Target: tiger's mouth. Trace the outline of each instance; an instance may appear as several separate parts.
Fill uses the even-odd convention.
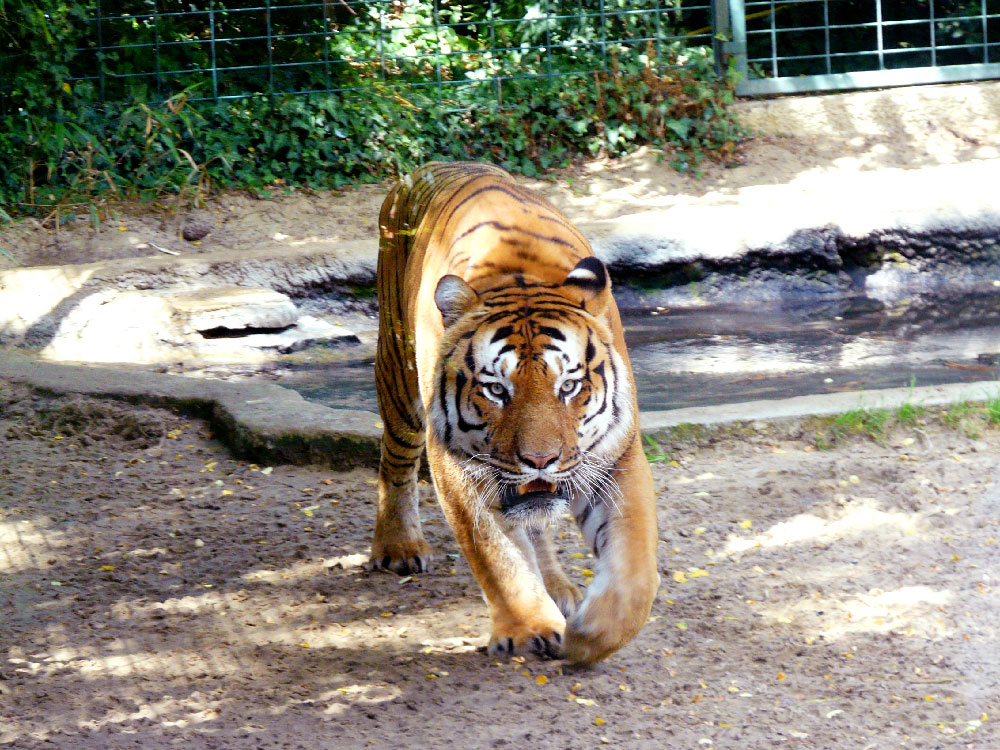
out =
[[[509,488],[501,495],[500,502],[501,513],[509,520],[524,525],[544,525],[558,518],[568,507],[568,500],[557,492],[556,484],[540,479],[536,479],[526,484]]]

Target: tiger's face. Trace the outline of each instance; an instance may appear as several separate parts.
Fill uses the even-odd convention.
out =
[[[605,270],[588,263],[585,273],[575,270],[561,286],[521,283],[479,294],[457,277],[444,277],[451,286],[436,296],[447,326],[435,379],[436,393],[429,415],[434,431],[478,486],[480,509],[497,508],[512,523],[533,525],[556,517],[573,496],[612,492],[613,483],[607,468],[615,462],[632,434],[631,383],[624,360],[613,346],[611,333],[595,313],[608,301],[597,297],[610,294]]]

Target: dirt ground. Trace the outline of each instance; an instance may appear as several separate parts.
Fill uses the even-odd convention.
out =
[[[478,589],[427,487],[424,518],[438,562],[430,574],[405,578],[364,568],[374,513],[374,471],[338,473],[313,467],[258,466],[231,458],[203,423],[162,410],[83,398],[52,398],[0,382],[0,738],[0,744],[28,748],[327,748],[460,747],[789,748],[1000,748],[1000,654],[998,602],[1000,502],[996,463],[1000,431],[945,428],[933,420],[875,443],[862,437],[819,452],[800,428],[758,426],[748,435],[671,446],[656,465],[662,587],[648,624],[633,644],[590,670],[528,659],[494,660],[482,653],[488,622]],[[586,586],[589,560],[569,522],[563,527],[561,559],[571,578]]]
[[[727,205],[744,189],[773,184],[828,185],[831,190],[856,173],[882,169],[910,169],[1000,157],[1000,131],[976,126],[928,123],[919,127],[878,124],[875,133],[858,133],[858,125],[846,126],[844,132],[792,137],[760,135],[744,144],[737,164],[726,167],[710,161],[703,162],[697,174],[678,174],[658,150],[645,148],[626,158],[589,160],[525,183],[542,193],[576,222],[612,218],[648,209],[665,208],[697,200]],[[164,206],[110,205],[102,209],[96,227],[88,208],[80,206],[74,219],[56,228],[55,214],[0,226],[0,248],[22,265],[54,265],[150,255],[168,252],[188,256],[218,251],[377,239],[377,216],[387,185],[363,185],[337,192],[318,192],[276,185],[266,201],[233,190],[214,197],[201,207],[174,201]],[[0,270],[16,265],[0,252]],[[185,228],[203,230],[187,236],[197,239],[184,239]]]

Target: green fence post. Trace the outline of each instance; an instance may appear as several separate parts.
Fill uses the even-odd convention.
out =
[[[722,76],[728,67],[730,54],[726,47],[726,40],[731,40],[731,26],[729,0],[712,0],[711,7],[712,45],[716,72]]]
[[[727,12],[729,23],[728,42],[724,42],[722,46],[728,63],[730,58],[734,58],[736,63],[736,69],[741,75],[741,83],[746,81],[749,76],[749,68],[747,58],[746,15],[744,0],[728,0]],[[741,93],[737,84],[737,93]],[[726,2],[720,2],[720,6]]]

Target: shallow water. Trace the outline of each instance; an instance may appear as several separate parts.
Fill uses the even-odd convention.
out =
[[[997,379],[1000,375],[1000,294],[960,297],[947,300],[916,301],[889,308],[865,299],[764,308],[712,307],[626,314],[623,318],[642,410],[652,410],[790,397],[818,393]],[[308,398],[335,407],[377,410],[371,356],[334,363],[296,365],[279,380]]]

